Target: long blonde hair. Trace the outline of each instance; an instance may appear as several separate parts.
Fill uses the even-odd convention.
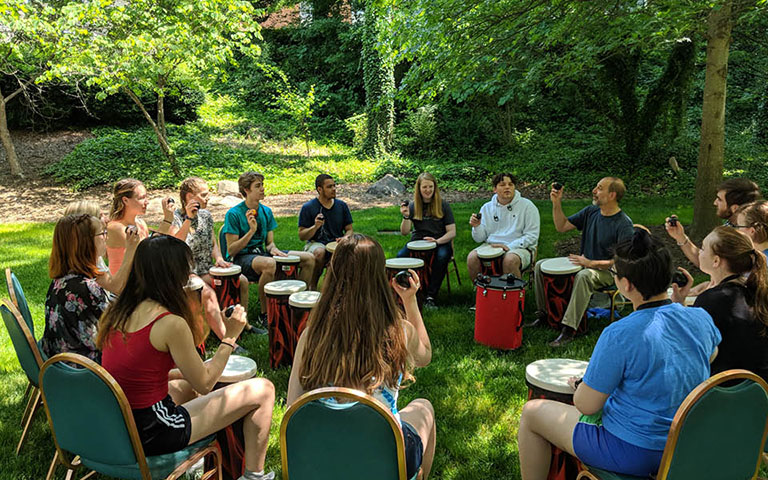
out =
[[[417,178],[414,190],[414,211],[413,218],[416,220],[422,220],[425,215],[439,219],[443,217],[442,201],[436,178],[428,172],[424,172]],[[424,180],[433,182],[434,186],[434,191],[432,199],[426,212],[424,210],[424,204],[420,190],[421,185]]]
[[[387,279],[384,253],[381,246],[372,238],[361,234],[353,234],[340,240],[330,263],[318,305],[310,315],[306,332],[306,346],[299,369],[301,386],[307,390],[331,385],[361,389],[370,394],[383,383],[392,388],[397,386],[402,374],[405,381],[414,379],[408,370],[404,320],[396,304],[393,291]]]
[[[122,200],[124,198],[132,198],[136,188],[143,185],[142,181],[130,178],[117,181],[113,188],[113,197],[109,216],[111,220],[118,220],[123,218],[125,206]]]

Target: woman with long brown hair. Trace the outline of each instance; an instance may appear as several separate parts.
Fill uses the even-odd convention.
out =
[[[756,249],[768,256],[768,201],[763,200],[745,205],[739,208],[736,214],[736,223],[730,225],[741,233],[747,235],[752,241]]]
[[[411,234],[411,241],[423,240],[437,243],[431,276],[425,302],[426,306],[433,306],[442,282],[446,274],[449,263],[453,255],[453,240],[456,235],[456,227],[453,214],[449,203],[442,199],[436,178],[428,172],[424,172],[418,176],[414,189],[413,201],[409,204],[405,201],[400,208],[402,218],[400,229],[402,235]],[[406,244],[398,253],[398,257],[406,257],[410,255]]]
[[[731,227],[721,226],[714,229],[704,240],[699,253],[700,270],[710,275],[712,286],[697,297],[694,306],[703,308],[711,315],[722,336],[722,342],[719,347],[720,352],[711,366],[711,374],[735,368],[746,369],[752,371],[768,381],[768,275],[766,271],[766,257],[754,245],[750,238]],[[679,301],[684,300],[692,282],[690,275],[688,285],[677,291],[672,300]]]
[[[400,420],[405,441],[408,479],[421,468],[425,479],[429,474],[435,450],[435,423],[433,406],[427,399],[417,399],[398,411],[397,404],[398,392],[404,382],[412,381],[412,368],[427,366],[431,360],[431,344],[415,298],[419,285],[417,276],[411,271],[410,288],[405,288],[387,280],[384,251],[375,240],[365,235],[354,234],[339,240],[324,282],[320,301],[310,315],[307,328],[299,339],[289,382],[287,404],[291,404],[306,391],[328,386],[346,387],[360,390],[376,398]],[[404,318],[395,301],[393,287],[402,300],[405,308]]]
[[[103,350],[103,365],[121,386],[131,406],[145,452],[149,455],[158,455],[178,451],[244,417],[245,472],[241,480],[265,480],[274,478],[274,474],[263,472],[274,400],[274,386],[266,379],[254,378],[211,391],[224,370],[237,338],[246,322],[244,309],[239,304],[225,321],[226,333],[211,360],[204,364],[195,348],[202,338],[202,327],[191,312],[184,289],[189,277],[193,254],[185,243],[173,237],[161,235],[140,242],[124,292],[104,313],[99,324],[98,346]]]
[[[49,262],[49,276],[52,280],[46,296],[45,305],[46,324],[41,344],[43,351],[49,356],[64,352],[71,352],[80,354],[99,362],[101,356],[95,344],[98,320],[108,303],[107,293],[97,280],[101,273],[98,267],[98,259],[105,254],[106,248],[105,238],[106,232],[100,219],[87,214],[66,215],[58,221],[54,230],[52,250]],[[129,237],[129,248],[131,252],[136,249],[137,237]]]

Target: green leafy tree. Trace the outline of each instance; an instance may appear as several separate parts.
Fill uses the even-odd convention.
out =
[[[235,59],[238,53],[254,57],[261,52],[256,42],[261,39],[258,25],[255,20],[256,11],[250,2],[242,0],[178,0],[174,1],[134,0],[123,2],[92,0],[72,6],[65,10],[73,23],[80,22],[78,41],[69,43],[68,48],[73,62],[54,69],[52,74],[65,78],[73,74],[89,76],[88,84],[100,88],[100,98],[119,93],[125,94],[134,102],[154,131],[162,151],[177,176],[181,175],[174,153],[169,143],[165,120],[164,99],[171,83],[197,85],[210,80],[222,72],[221,66]],[[154,118],[150,112],[151,108],[141,101],[142,97],[153,93],[156,99]]]
[[[304,140],[306,148],[307,158],[311,156],[309,141],[311,136],[310,123],[313,113],[313,108],[315,105],[315,86],[311,85],[309,89],[305,95],[292,89],[287,83],[285,87],[276,97],[275,104],[278,108],[278,112],[285,114],[292,118],[296,124],[299,132]]]
[[[367,135],[363,150],[367,155],[376,156],[386,153],[391,149],[393,141],[394,119],[395,114],[394,105],[395,82],[394,77],[394,64],[389,55],[382,54],[388,49],[387,44],[379,42],[380,35],[386,29],[386,25],[389,20],[389,14],[374,0],[367,0],[365,4],[362,57],[364,82],[366,98]]]

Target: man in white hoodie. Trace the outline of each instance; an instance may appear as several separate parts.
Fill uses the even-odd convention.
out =
[[[501,248],[505,251],[503,262],[503,272],[520,277],[522,271],[531,264],[532,250],[537,247],[540,230],[540,217],[537,207],[529,200],[523,197],[516,189],[517,179],[512,173],[501,173],[493,176],[494,196],[480,210],[480,219],[474,212],[470,218],[469,223],[472,228],[472,237],[477,242]],[[470,278],[474,279],[481,270],[481,263],[475,248],[467,257],[467,262]]]

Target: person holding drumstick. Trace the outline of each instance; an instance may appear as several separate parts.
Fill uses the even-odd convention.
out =
[[[304,250],[314,256],[316,268],[308,287],[312,290],[316,289],[317,282],[331,256],[325,245],[353,233],[353,221],[349,208],[346,203],[336,198],[336,183],[330,175],[321,174],[316,177],[315,182],[317,197],[303,204],[300,210],[298,222],[298,233],[299,239],[306,242]]]
[[[400,423],[404,435],[407,478],[411,478],[421,469],[424,479],[428,477],[434,456],[436,435],[434,409],[427,399],[415,399],[404,408],[398,409],[397,401],[402,382],[413,381],[412,368],[428,366],[432,353],[430,340],[420,313],[415,295],[419,287],[418,276],[410,269],[409,287],[405,288],[386,278],[384,250],[373,238],[359,234],[354,234],[341,239],[331,261],[327,278],[323,285],[320,301],[310,314],[307,326],[298,342],[290,377],[286,402],[288,407],[307,391],[326,386],[355,388],[371,395],[391,411]],[[402,299],[405,311],[401,314],[394,297],[393,288]]]
[[[523,408],[518,435],[520,465],[523,480],[545,480],[550,466],[552,444],[588,465],[618,473],[646,477],[657,472],[672,419],[683,400],[694,388],[710,376],[710,363],[717,355],[721,335],[706,311],[671,302],[666,292],[671,282],[673,268],[670,252],[658,241],[639,228],[631,237],[616,246],[610,273],[618,289],[634,306],[635,312],[604,329],[592,353],[583,381],[572,378],[569,382],[575,390],[573,406],[551,400],[538,399],[528,401]]]
[[[579,255],[569,254],[570,263],[583,267],[575,276],[571,297],[561,322],[563,326],[560,335],[548,345],[555,347],[563,346],[571,342],[587,308],[592,294],[601,288],[612,284],[612,277],[608,270],[613,264],[611,249],[617,244],[631,237],[633,233],[633,221],[620,209],[619,204],[626,191],[624,183],[621,179],[614,177],[606,177],[601,179],[592,191],[593,200],[591,205],[566,218],[562,208],[564,189],[562,185],[554,185],[550,192],[553,209],[553,219],[556,230],[561,233],[577,229],[582,232]],[[534,269],[537,318],[530,326],[546,323],[546,301],[541,266],[544,260],[539,260]]]
[[[243,417],[246,474],[240,480],[261,480],[274,478],[273,473],[263,473],[275,393],[274,386],[269,380],[258,378],[243,381],[212,391],[227,364],[235,341],[246,323],[245,312],[239,304],[225,321],[226,333],[212,359],[204,364],[195,348],[202,338],[202,326],[195,322],[184,293],[194,259],[190,247],[175,237],[163,235],[146,239],[139,244],[125,290],[105,312],[100,321],[97,344],[102,350],[102,364],[121,386],[131,406],[144,450],[148,456],[175,452],[216,432]]]
[[[315,261],[313,255],[307,252],[291,251],[286,252],[276,248],[273,231],[278,227],[271,209],[260,202],[265,198],[264,183],[264,175],[250,171],[242,174],[238,180],[238,186],[244,201],[229,209],[225,216],[225,222],[222,228],[227,242],[227,251],[233,262],[242,268],[242,272],[250,281],[258,282],[258,286],[261,312],[259,320],[260,327],[267,328],[265,285],[274,280],[276,264],[272,256],[281,256],[294,255],[300,258],[300,272],[299,279],[309,284],[313,276]]]
[[[516,189],[517,179],[512,173],[499,173],[492,178],[494,197],[480,208],[480,214],[472,214],[468,223],[472,228],[472,238],[477,242],[504,249],[503,273],[510,273],[519,278],[522,271],[530,265],[532,258],[532,251],[537,247],[540,230],[540,216],[537,208],[530,200],[525,198]],[[470,279],[474,280],[481,269],[481,262],[476,248],[466,257]]]
[[[209,272],[211,266],[228,267],[232,264],[224,260],[214,230],[214,222],[211,212],[206,209],[209,196],[209,187],[203,179],[196,177],[191,177],[184,180],[180,185],[179,197],[181,203],[180,208],[174,211],[174,218],[169,230],[170,234],[187,243],[192,250],[194,259],[193,274],[199,276],[205,283],[201,293],[206,319],[211,329],[220,340],[225,333],[221,309],[213,287],[213,282]],[[240,274],[240,303],[247,313],[248,307],[248,278]],[[243,332],[266,334],[265,330],[247,325]],[[245,356],[248,352],[237,344],[234,353]]]
[[[411,234],[411,241],[422,240],[435,242],[437,246],[428,289],[426,293],[425,306],[435,306],[435,300],[453,254],[453,247],[452,242],[456,235],[456,227],[453,214],[449,203],[441,198],[436,178],[427,171],[418,176],[414,189],[413,203],[404,202],[399,208],[403,218],[399,228],[402,235]],[[409,251],[407,245],[398,252],[397,257],[409,257]]]

